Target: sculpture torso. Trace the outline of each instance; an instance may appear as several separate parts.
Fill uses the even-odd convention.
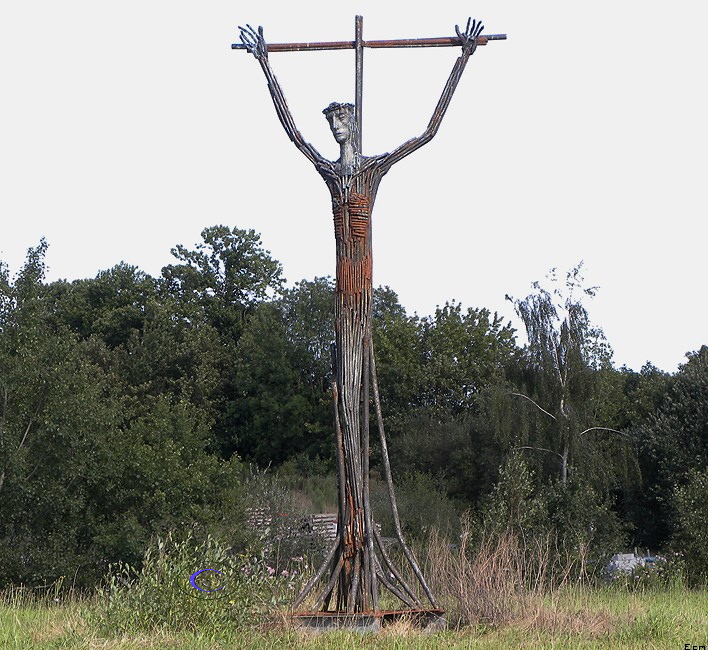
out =
[[[388,170],[385,164],[386,154],[373,157],[358,157],[357,163],[353,169],[343,169],[341,163],[322,160],[316,167],[327,185],[331,195],[336,245],[336,310],[342,306],[363,309],[362,317],[369,316],[372,284],[371,243],[371,216],[376,195],[381,178]]]
[[[357,156],[351,168],[344,169],[340,163],[318,159],[316,167],[326,183],[331,195],[336,247],[336,275],[334,309],[335,343],[337,358],[335,370],[339,409],[339,423],[343,458],[349,459],[343,465],[346,477],[348,508],[341,515],[341,524],[347,532],[344,537],[347,557],[353,557],[365,543],[363,512],[364,494],[362,481],[357,478],[361,470],[357,469],[365,436],[368,444],[368,424],[362,424],[362,383],[369,374],[363,363],[370,344],[373,288],[372,279],[371,215],[380,180],[388,170],[388,154],[368,158]]]

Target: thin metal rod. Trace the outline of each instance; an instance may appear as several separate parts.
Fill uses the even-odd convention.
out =
[[[372,48],[399,48],[422,47],[438,47],[459,46],[462,44],[460,39],[456,36],[452,37],[423,38],[415,39],[380,40],[366,41],[362,46]],[[507,40],[507,34],[494,34],[492,35],[482,35],[477,38],[477,45],[485,46],[488,41]]]
[[[416,606],[422,608],[423,604],[396,568],[389,556],[379,532],[375,529],[374,531],[375,539],[379,548],[381,556],[386,565],[386,567],[410,597]]]
[[[348,613],[354,613],[358,600],[357,596],[360,584],[361,576],[361,553],[356,553],[354,560],[353,577],[351,582],[348,600],[348,607],[347,609]]]
[[[363,97],[363,16],[357,15],[355,19],[355,115],[357,131],[357,152],[362,153],[362,127],[363,123],[362,119]]]
[[[338,389],[336,379],[336,354],[334,348],[334,344],[332,344],[332,349],[333,358],[332,362],[333,372],[332,388],[334,427],[335,431],[336,455],[338,478],[339,513],[338,520],[338,535],[344,540],[344,526],[346,510],[345,483],[346,485],[345,472],[344,445],[338,405],[339,400]]]
[[[365,594],[365,608],[367,608],[368,593],[371,595],[371,609],[378,610],[378,587],[375,575],[374,556],[374,531],[375,527],[372,510],[370,496],[369,464],[370,446],[370,381],[369,354],[370,350],[368,342],[370,335],[370,329],[367,324],[367,333],[365,337],[363,353],[364,357],[363,363],[362,410],[362,433],[363,439],[362,443],[363,469],[363,497],[366,552],[364,558],[366,582],[368,590]]]
[[[386,576],[377,558],[376,575],[385,587],[408,607],[412,609],[423,606],[419,603],[415,603],[394,585]]]
[[[450,37],[441,37],[410,39],[380,40],[362,41],[361,46],[365,48],[401,48],[424,47],[438,47],[461,46],[461,40],[456,36]],[[280,52],[295,51],[357,49],[357,41],[282,43],[267,44],[268,52]],[[477,45],[484,46],[490,41],[507,40],[507,34],[480,35],[477,40]],[[240,50],[245,50],[246,46],[240,43],[233,43],[230,48]]]
[[[374,402],[377,416],[384,472],[388,488],[395,532],[404,554],[433,607],[438,607],[437,603],[412,553],[406,544],[403,538],[395,495],[393,486],[391,470],[383,422],[376,370],[375,359],[372,340],[370,340],[370,365]]]
[[[313,607],[316,612],[323,603],[330,595],[339,576],[344,563],[344,559],[340,554],[336,565],[325,588],[321,593]]]
[[[325,560],[317,572],[308,582],[292,605],[293,608],[298,607],[304,600],[317,582],[321,579],[330,563],[333,559],[339,545],[339,541],[335,540],[329,551]]]

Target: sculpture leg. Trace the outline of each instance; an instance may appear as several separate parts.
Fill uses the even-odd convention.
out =
[[[378,582],[409,608],[423,608],[421,600],[396,568],[387,553],[376,527],[370,503],[369,456],[370,401],[373,397],[381,446],[383,466],[397,540],[419,584],[433,607],[438,607],[413,554],[404,541],[392,479],[371,338],[360,320],[340,318],[337,323],[338,327],[337,347],[333,362],[334,379],[332,386],[339,500],[339,511],[337,539],[324,564],[295,601],[295,606],[300,605],[318,580],[322,578],[327,568],[332,566],[329,580],[316,599],[313,607],[327,610],[332,596],[336,594],[336,611],[352,613],[379,609]],[[395,577],[395,585],[388,576]]]

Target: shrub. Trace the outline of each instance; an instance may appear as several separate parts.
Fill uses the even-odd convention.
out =
[[[454,504],[432,476],[416,471],[404,473],[395,483],[395,494],[402,531],[406,540],[421,540],[426,538],[432,530],[438,530],[449,536],[459,534],[459,517]],[[371,483],[371,501],[376,522],[381,526],[382,534],[386,537],[392,537],[396,534],[388,489],[385,483],[374,479]]]
[[[97,603],[88,617],[100,633],[117,634],[166,628],[173,630],[219,630],[225,627],[257,623],[291,597],[299,577],[290,572],[277,573],[265,561],[262,554],[233,554],[230,549],[210,536],[200,542],[190,533],[181,540],[170,534],[160,539],[146,551],[140,571],[125,563],[119,563],[111,567],[105,586],[98,594]]]
[[[500,470],[499,480],[482,505],[484,526],[484,530],[499,535],[512,533],[525,537],[545,531],[548,527],[547,503],[537,484],[534,473],[519,453],[514,453],[509,455]]]
[[[682,553],[685,560],[686,576],[690,586],[705,586],[708,581],[708,506],[708,472],[694,472],[687,484],[676,488],[674,492],[673,501],[675,507],[674,516],[674,532],[672,540],[672,545],[678,553]]]

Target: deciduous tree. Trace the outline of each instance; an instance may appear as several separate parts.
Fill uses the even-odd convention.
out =
[[[538,282],[533,283],[534,292],[523,299],[506,298],[512,302],[526,329],[528,341],[523,357],[525,364],[522,380],[526,389],[514,395],[547,419],[549,437],[526,444],[521,444],[517,447],[551,454],[559,460],[561,482],[566,484],[573,457],[579,457],[589,448],[598,448],[591,441],[596,440],[603,432],[621,436],[621,432],[612,429],[609,424],[595,419],[599,399],[600,373],[611,368],[611,350],[601,329],[592,325],[583,300],[594,296],[597,287],[585,287],[581,263],[566,273],[561,284],[554,268],[548,276],[551,288],[547,289]]]

